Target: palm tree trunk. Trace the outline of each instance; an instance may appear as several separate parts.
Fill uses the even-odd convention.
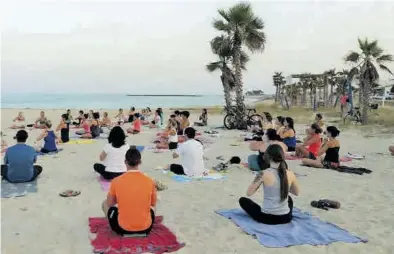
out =
[[[234,48],[234,59],[235,77],[236,107],[235,118],[235,122],[238,129],[243,129],[247,127],[245,126],[244,125],[243,117],[244,119],[245,108],[243,90],[242,77],[241,60],[240,62],[241,51],[241,47],[240,43],[235,43]]]
[[[301,98],[302,102],[301,103],[303,107],[306,107],[306,98],[307,88],[303,88],[302,100]]]
[[[230,110],[231,112],[231,105],[232,107],[231,99],[230,88],[228,80],[224,73],[220,76],[222,82],[224,94],[226,107],[227,111],[228,114]]]
[[[278,99],[278,95],[279,89],[278,85],[276,85],[275,99],[275,103],[277,103]]]
[[[335,84],[331,84],[330,91],[330,98],[331,98],[329,102],[330,105],[333,105],[333,100],[334,92],[334,88]]]
[[[324,107],[328,106],[327,105],[328,99],[328,80],[327,76],[324,76],[324,77],[323,83],[324,82],[323,86],[324,84],[323,89],[323,95]]]

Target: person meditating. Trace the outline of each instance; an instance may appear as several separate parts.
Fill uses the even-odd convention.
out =
[[[131,124],[132,124],[132,127],[131,127],[127,129],[127,133],[135,134],[139,134],[141,131],[141,127],[142,123],[141,122],[140,115],[139,113],[135,113],[133,117],[133,120]]]
[[[25,118],[23,114],[23,112],[19,112],[17,118],[16,116],[13,120],[14,124],[9,128],[14,129],[24,129],[25,127],[25,123],[24,125],[25,119]]]
[[[323,144],[318,153],[316,159],[303,159],[301,164],[308,166],[318,168],[336,169],[340,167],[339,157],[340,143],[336,138],[340,132],[335,126],[328,126],[326,132],[327,137],[324,141]],[[324,158],[320,156],[325,154]]]
[[[130,146],[126,142],[126,136],[123,130],[120,126],[115,126],[110,132],[108,138],[108,144],[105,145],[99,157],[100,161],[104,164],[98,163],[93,165],[94,170],[98,173],[105,179],[110,180],[121,175],[126,172],[127,168],[124,162],[125,154],[129,150]]]
[[[40,117],[38,118],[37,119],[34,124],[30,124],[26,126],[28,127],[32,127],[40,129],[45,129],[46,127],[45,123],[48,121],[45,115],[45,112],[43,111],[40,112]]]
[[[317,113],[315,117],[315,123],[322,129],[323,129],[325,124],[324,123],[322,114],[318,113]]]
[[[70,109],[67,109],[66,113],[67,117],[67,122],[68,124],[72,124],[74,119],[73,118],[72,114]]]
[[[190,126],[189,115],[190,117],[190,112],[188,111],[182,111],[181,114],[180,123],[180,127],[178,131],[178,135],[183,135],[184,130]]]
[[[303,158],[316,159],[316,158],[321,147],[322,139],[320,135],[322,132],[322,130],[318,124],[314,123],[307,130],[307,136],[302,144],[297,144],[296,147],[296,151],[295,156]]]
[[[45,129],[39,137],[37,138],[35,143],[43,139],[44,139],[44,146],[42,147],[38,147],[37,150],[38,152],[45,153],[55,152],[58,150],[56,144],[58,139],[59,139],[55,133],[52,129],[52,123],[49,121],[47,121],[45,125],[46,127]]]
[[[83,123],[84,117],[84,112],[85,111],[81,110],[79,112],[78,118],[77,116],[75,120],[77,121],[73,121],[72,124],[73,125],[77,126],[79,128],[82,123]]]
[[[155,112],[154,118],[149,125],[150,128],[160,128],[161,126],[161,121],[160,112],[161,111],[157,110]]]
[[[153,226],[155,219],[155,209],[157,198],[156,189],[154,181],[139,170],[139,167],[141,163],[141,154],[136,148],[130,148],[126,153],[124,162],[127,168],[127,172],[120,176],[112,180],[107,198],[102,204],[102,209],[105,215],[107,216],[110,228],[119,235],[149,234]]]
[[[124,123],[125,119],[124,112],[123,114],[123,110],[121,107],[118,111],[118,113],[115,117],[116,120],[117,118],[117,121],[118,125],[122,125]]]
[[[60,122],[56,128],[57,133],[58,132],[60,131],[60,138],[62,143],[66,143],[69,142],[70,138],[69,137],[69,127],[70,121],[68,118],[69,115],[68,114],[64,114],[61,116],[61,120]]]
[[[103,115],[103,117],[100,123],[101,128],[102,127],[105,127],[110,129],[112,126],[112,122],[108,115],[108,112],[104,112]]]
[[[168,120],[168,124],[164,133],[165,134],[161,136],[161,142],[156,145],[156,148],[159,149],[168,149],[173,150],[177,149],[178,145],[177,125],[177,123],[175,119],[171,118]]]
[[[208,123],[208,116],[207,109],[203,108],[205,109],[202,109],[202,113],[199,118],[199,121],[194,123],[195,126],[206,126],[208,125],[207,121]]]
[[[270,167],[263,171],[259,172],[247,190],[247,197],[252,196],[263,184],[263,192],[264,198],[262,207],[261,207],[250,199],[245,197],[239,198],[239,203],[242,209],[254,220],[260,223],[273,225],[290,223],[292,219],[293,201],[289,194],[289,193],[298,196],[299,192],[299,188],[295,174],[292,171],[288,170],[285,160],[284,152],[280,145],[273,144],[266,149],[265,156],[267,161],[269,161]]]
[[[296,143],[296,139],[294,127],[294,120],[290,117],[286,117],[284,120],[284,128],[280,129],[278,134],[285,144],[287,145],[289,153],[290,152],[295,152]]]
[[[203,150],[203,146],[201,142],[196,140],[195,139],[196,132],[194,128],[189,127],[184,130],[185,138],[186,136],[186,141],[179,145],[176,151],[174,151],[173,156],[174,159],[180,157],[182,161],[180,165],[178,164],[171,164],[168,170],[176,174],[181,175],[194,176],[199,177],[205,175],[205,169],[203,156],[204,152]]]
[[[265,169],[269,168],[269,162],[265,161],[264,158],[264,154],[267,148],[271,145],[276,144],[280,146],[283,150],[285,152],[287,152],[287,147],[281,140],[275,129],[268,129],[265,134],[265,136],[264,141],[252,141],[249,146],[250,150],[252,151],[256,151],[259,153],[257,154],[253,154],[248,156],[248,166],[250,170],[255,171],[265,170]]]
[[[17,142],[17,144],[8,148],[5,154],[4,161],[5,165],[1,165],[1,176],[9,182],[14,183],[29,182],[34,180],[42,173],[43,167],[33,164],[36,162],[37,158],[36,150],[32,147],[25,144],[28,137],[28,133],[24,130],[19,130],[16,134],[15,138]]]

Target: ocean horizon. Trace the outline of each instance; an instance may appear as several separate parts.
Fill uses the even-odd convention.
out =
[[[141,108],[149,107],[154,108],[160,107],[164,108],[177,107],[215,106],[220,106],[224,105],[224,95],[186,94],[176,94],[172,95],[156,93],[151,95],[147,94],[138,94],[100,93],[91,93],[87,94],[79,93],[1,93],[1,109],[49,109],[107,109],[130,108],[130,107]]]

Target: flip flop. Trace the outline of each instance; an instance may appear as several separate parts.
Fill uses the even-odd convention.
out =
[[[58,194],[62,197],[74,197],[80,195],[81,192],[79,191],[69,190],[65,190],[67,191],[64,191]]]

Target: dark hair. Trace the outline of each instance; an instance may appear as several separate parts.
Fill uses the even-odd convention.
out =
[[[19,130],[16,134],[16,136],[14,138],[18,141],[16,142],[21,142],[25,143],[28,138],[28,133],[24,130]]]
[[[108,137],[108,142],[115,148],[119,148],[125,144],[126,135],[125,134],[123,130],[120,126],[116,126],[111,129],[111,130]]]
[[[336,137],[339,136],[340,132],[337,128],[338,127],[332,126],[328,126],[327,128],[327,132],[328,132],[330,133],[332,137]]]
[[[295,132],[294,125],[294,120],[290,117],[285,117],[285,121],[288,123],[288,127],[292,129],[293,129],[294,133]]]
[[[100,116],[99,112],[94,112],[93,114],[93,118],[97,120],[98,118],[99,120]]]
[[[79,110],[79,114],[84,114],[84,111],[83,110]]]
[[[317,113],[316,116],[317,117],[320,119],[324,118],[322,116],[322,114],[318,113]]]
[[[189,118],[190,114],[190,112],[188,111],[183,111],[181,114],[185,116],[187,118]]]
[[[140,116],[140,112],[139,114],[138,112],[134,114],[134,117],[139,119],[141,115]]]
[[[118,111],[123,111],[122,107],[121,109],[120,107]]]
[[[68,111],[72,112],[71,111],[70,109],[67,109],[67,113]]]
[[[141,165],[141,153],[134,147],[130,147],[130,149],[126,152],[125,159],[126,163],[130,166],[134,167],[139,165],[140,163]]]
[[[175,114],[171,114],[170,117],[171,118],[175,118],[177,116]]]
[[[315,123],[311,125],[311,127],[314,131],[315,134],[319,134],[322,133],[322,130],[318,124]]]
[[[184,134],[190,139],[194,139],[196,134],[196,130],[195,129],[191,127],[187,127],[184,131]]]
[[[67,121],[68,119],[68,114],[63,114],[61,115],[62,119],[63,119]]]
[[[182,113],[178,110],[175,110],[174,113],[176,115],[180,115]]]
[[[266,161],[272,161],[278,163],[279,163],[278,170],[277,168],[280,181],[280,193],[281,201],[285,200],[288,197],[289,187],[287,175],[287,165],[285,161],[285,157],[283,149],[279,145],[275,144],[271,144],[273,145],[268,146],[265,152],[264,156]]]
[[[268,112],[264,112],[265,117],[266,117],[269,122],[272,122],[273,119],[271,114]]]
[[[131,110],[134,111],[135,111],[135,107],[131,107]]]
[[[266,134],[267,136],[270,141],[281,141],[281,139],[279,135],[278,135],[276,130],[271,128],[270,130],[269,128],[266,132]]]
[[[150,107],[145,108],[150,112],[151,112],[151,111]]]
[[[284,122],[285,118],[282,116],[277,116],[277,118],[276,118],[282,126],[283,124],[284,126]]]
[[[158,108],[155,112],[159,115],[161,114],[159,109]]]
[[[84,118],[88,119],[89,118],[89,114],[83,114]]]
[[[204,112],[202,113],[206,115],[207,113],[207,109],[205,108],[202,110]]]
[[[51,128],[52,126],[52,122],[51,121],[47,121],[46,120],[45,125],[47,128]]]

